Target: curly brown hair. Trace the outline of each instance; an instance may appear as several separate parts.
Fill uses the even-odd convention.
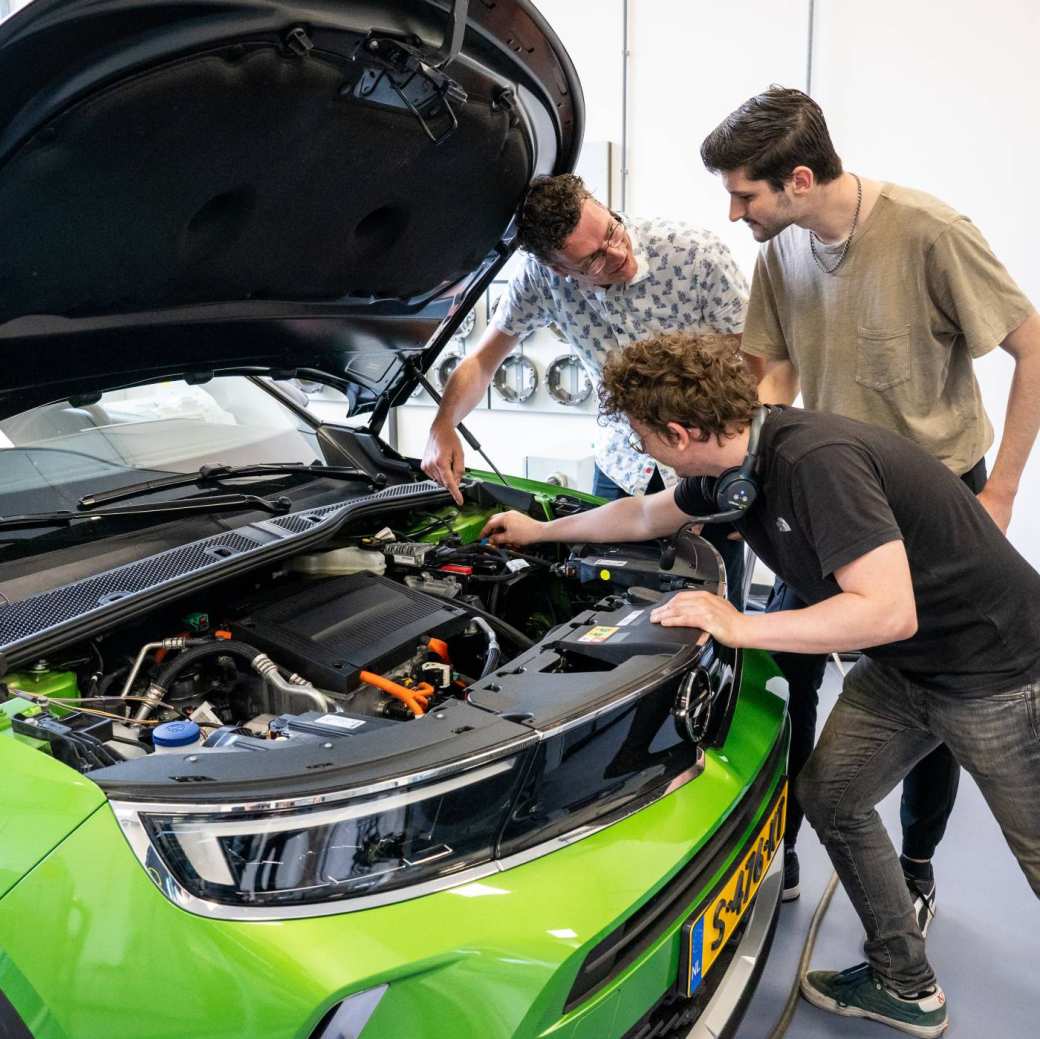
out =
[[[586,188],[581,177],[573,174],[564,174],[556,176],[542,176],[534,179],[521,206],[518,218],[518,245],[544,262],[549,263],[575,229],[580,219],[583,203],[594,196]]]
[[[602,414],[636,420],[671,441],[672,435],[667,423],[676,422],[687,428],[699,430],[702,443],[714,435],[718,442],[749,422],[753,411],[758,405],[756,382],[739,352],[740,337],[736,335],[699,335],[682,331],[658,334],[631,344],[609,358],[604,366],[600,400]]]

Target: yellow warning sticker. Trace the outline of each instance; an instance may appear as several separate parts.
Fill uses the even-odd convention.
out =
[[[618,626],[595,626],[578,639],[579,642],[604,642],[608,640],[620,630]]]

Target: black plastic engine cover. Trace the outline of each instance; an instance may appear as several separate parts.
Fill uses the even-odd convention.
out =
[[[247,616],[234,625],[234,636],[263,650],[278,664],[292,668],[320,688],[343,693],[357,686],[357,672],[363,669],[379,672],[398,664],[413,654],[422,635],[449,638],[463,631],[469,616],[461,609],[371,573],[363,572],[342,577],[277,589],[269,601],[258,603]]]

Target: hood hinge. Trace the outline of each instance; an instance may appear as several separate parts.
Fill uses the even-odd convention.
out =
[[[469,0],[454,0],[443,44],[437,49],[427,49],[416,36],[401,37],[372,29],[354,51],[353,59],[365,65],[366,69],[350,91],[360,100],[395,108],[405,108],[413,114],[430,140],[437,144],[445,140],[459,125],[451,103],[461,105],[467,103],[468,95],[461,85],[443,71],[460,53],[464,36]],[[431,123],[440,117],[447,117],[447,125],[437,131]]]

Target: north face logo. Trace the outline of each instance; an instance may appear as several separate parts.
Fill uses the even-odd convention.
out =
[[[776,520],[776,525],[778,530],[783,533],[791,532],[792,529],[788,522],[782,517],[778,517]]]

